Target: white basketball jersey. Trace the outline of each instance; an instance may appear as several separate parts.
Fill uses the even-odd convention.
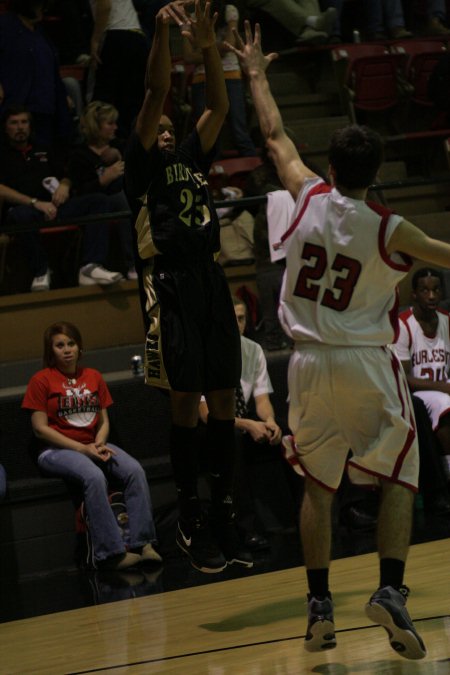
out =
[[[320,178],[306,180],[296,202],[293,223],[282,239],[286,252],[287,266],[280,297],[279,317],[285,331],[294,341],[357,346],[381,346],[394,341],[398,327],[397,311],[398,307],[397,285],[410,269],[412,261],[402,254],[387,255],[386,245],[402,218],[381,206],[342,196],[336,189],[329,186]]]
[[[400,314],[400,329],[395,348],[398,358],[402,361],[411,361],[411,375],[417,378],[435,381],[447,381],[450,361],[450,316],[448,312],[438,309],[438,326],[434,337],[427,337],[413,313],[412,308]]]

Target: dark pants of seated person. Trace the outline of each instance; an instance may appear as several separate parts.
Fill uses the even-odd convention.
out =
[[[108,251],[109,229],[106,221],[85,225],[83,235],[83,264],[90,263],[104,264]],[[108,214],[109,196],[98,193],[70,198],[58,208],[58,219],[68,219],[99,214]],[[45,274],[48,268],[48,261],[47,254],[42,244],[39,232],[35,230],[19,233],[16,236],[26,255],[30,271],[33,277],[41,276]],[[23,225],[40,223],[45,224],[43,214],[32,206],[17,206],[9,209],[7,216],[8,225],[18,224]]]
[[[419,473],[419,491],[422,496],[425,508],[433,504],[438,496],[443,495],[448,495],[446,480],[442,465],[439,445],[433,433],[429,417],[425,405],[421,399],[413,395],[412,398],[416,420],[419,445],[420,466]]]
[[[233,501],[237,527],[244,539],[247,535],[262,534],[265,529],[264,525],[258,517],[256,510],[255,494],[253,487],[252,469],[261,458],[269,452],[272,460],[280,462],[280,467],[284,467],[279,447],[256,443],[248,434],[235,429],[236,443],[236,459],[234,481]],[[202,471],[209,471],[208,451],[205,425],[200,422],[198,430],[198,440],[200,451],[200,463]],[[270,489],[276,490],[273,484]]]
[[[238,520],[238,527],[244,536],[251,535],[264,532],[265,528],[258,516],[256,510],[256,497],[252,472],[269,452],[274,461],[281,458],[280,447],[256,443],[249,434],[236,430],[237,446],[237,464],[235,486],[235,501]],[[275,489],[274,484],[271,489]]]
[[[121,250],[123,254],[124,261],[128,270],[133,267],[135,263],[133,250],[132,227],[129,220],[122,220],[116,224],[116,230],[119,237]],[[129,204],[124,191],[122,190],[112,193],[108,191],[108,213],[114,213],[130,211]],[[92,262],[89,260],[84,261],[87,263]]]

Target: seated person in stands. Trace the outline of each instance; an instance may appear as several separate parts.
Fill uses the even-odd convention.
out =
[[[8,11],[0,16],[0,116],[10,105],[19,103],[28,107],[34,116],[36,139],[41,144],[50,144],[57,141],[69,143],[73,132],[71,116],[67,102],[67,95],[59,71],[59,59],[55,48],[45,36],[40,26],[46,1],[42,0],[9,0]]]
[[[229,111],[227,117],[230,123],[235,145],[240,156],[256,156],[257,152],[248,130],[246,109],[245,92],[240,65],[236,56],[226,45],[226,41],[235,46],[236,36],[234,31],[238,31],[239,13],[235,5],[227,4],[222,0],[212,0],[212,10],[218,12],[218,18],[216,24],[216,34],[217,44],[221,59],[229,102]],[[205,69],[201,50],[194,48],[186,36],[183,40],[183,54],[185,62],[195,64],[191,87],[192,114],[195,122],[200,118],[205,106]]]
[[[322,11],[326,11],[330,7],[336,9],[336,16],[332,28],[331,34],[328,42],[334,44],[342,42],[341,17],[343,8],[344,0],[319,0],[320,7]]]
[[[84,137],[84,143],[75,147],[70,154],[68,172],[74,194],[80,196],[100,193],[106,195],[108,200],[107,213],[130,211],[130,207],[124,191],[123,181],[124,165],[120,144],[115,139],[117,128],[118,110],[111,104],[93,100],[86,108],[81,119],[81,131]],[[118,232],[125,261],[127,278],[132,279],[137,279],[134,262],[131,224],[129,220],[122,220],[118,225]]]
[[[97,370],[83,367],[80,362],[83,347],[81,335],[76,326],[67,322],[60,322],[49,326],[44,333],[44,369],[37,372],[30,380],[21,406],[31,411],[31,422],[34,433],[41,445],[37,461],[39,468],[47,475],[61,478],[80,489],[85,505],[97,567],[104,569],[124,569],[138,564],[161,562],[161,557],[152,546],[156,543],[156,534],[148,485],[145,473],[139,462],[115,445],[108,443],[109,425],[107,408],[113,403],[104,379]],[[127,551],[108,499],[108,483],[117,484],[123,491],[128,514],[130,543]]]
[[[294,35],[298,45],[318,44],[327,42],[333,31],[336,15],[336,9],[332,7],[327,8],[325,12],[320,11],[318,0],[246,0],[245,5],[248,10],[262,10],[274,18],[284,28]]]
[[[93,27],[90,43],[90,67],[93,83],[92,99],[106,101],[115,105],[119,112],[119,137],[127,139],[143,101],[144,91],[142,85],[145,75],[148,47],[146,38],[132,0],[96,0],[90,3],[92,9]]]
[[[275,420],[275,414],[269,396],[273,391],[263,350],[260,345],[244,336],[247,317],[245,304],[238,298],[234,298],[234,309],[240,333],[242,361],[242,368],[240,384],[236,391],[236,408],[235,429],[237,433],[237,468],[235,480],[235,496],[237,525],[245,539],[244,543],[251,551],[268,547],[267,538],[257,529],[255,507],[249,470],[252,462],[262,451],[261,445],[273,446],[274,456],[280,456],[277,449],[281,441],[282,432]],[[206,425],[208,416],[208,409],[206,401],[202,399],[200,403],[200,418]],[[248,405],[253,396],[257,416],[251,416]]]
[[[20,242],[27,259],[32,278],[31,291],[48,291],[50,284],[50,274],[47,255],[36,226],[46,221],[75,219],[79,217],[108,213],[108,197],[100,192],[79,196],[71,196],[71,182],[65,172],[64,159],[56,147],[35,144],[32,133],[32,115],[23,105],[13,105],[6,110],[2,119],[3,143],[0,153],[0,199],[4,200],[6,223]],[[79,285],[110,285],[122,279],[120,272],[109,271],[103,267],[107,254],[109,234],[107,224],[91,223],[84,227],[83,244],[83,264],[79,272]],[[15,225],[19,226],[16,234],[13,229]]]
[[[414,396],[420,398],[425,404],[432,427],[442,451],[442,467],[448,486],[450,487],[450,381],[449,375],[450,357],[450,314],[438,307],[442,297],[443,281],[441,273],[433,268],[425,267],[416,271],[412,278],[412,290],[413,306],[399,315],[400,323],[399,335],[394,348],[405,370],[410,388]],[[440,499],[442,511],[450,512],[449,494],[443,475],[437,474],[434,480],[434,490],[430,492],[435,500]]]
[[[427,36],[448,37],[450,34],[450,29],[445,25],[448,21],[447,12],[447,5],[446,0],[425,0],[422,3],[422,8],[425,9],[426,17],[426,23],[422,33]]]
[[[402,4],[401,0],[363,0],[364,11],[366,20],[365,37],[369,40],[382,40],[388,38],[387,32],[390,38],[395,39],[407,39],[413,37],[413,34],[405,28],[405,23]]]

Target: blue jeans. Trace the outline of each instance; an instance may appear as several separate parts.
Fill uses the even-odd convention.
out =
[[[385,27],[391,29],[395,27],[404,27],[405,24],[401,0],[363,0],[364,8],[366,19],[366,32],[370,35],[384,31]]]
[[[243,83],[241,79],[225,79],[229,103],[229,118],[236,146],[241,156],[257,156],[257,151],[248,131],[245,103],[245,95]],[[191,86],[191,91],[193,114],[195,119],[199,118],[203,112],[205,107],[205,82],[199,82]]]
[[[444,22],[446,21],[447,15],[446,5],[445,0],[428,0],[427,7],[427,12],[428,16],[437,18]]]
[[[67,219],[108,213],[109,203],[109,197],[100,193],[72,197],[58,208],[58,218]],[[109,228],[106,222],[85,225],[83,235],[83,262],[104,264],[107,255],[109,240]],[[39,232],[35,230],[16,234],[25,253],[33,277],[44,275],[48,268],[48,260],[46,252],[41,243]],[[10,208],[7,215],[7,223],[11,225],[16,223],[25,225],[44,222],[44,214],[31,206],[20,205]]]
[[[4,468],[0,463],[0,500],[1,502],[4,498],[6,493],[6,473]]]
[[[145,473],[138,461],[113,444],[107,445],[117,453],[109,461],[96,463],[84,454],[68,449],[46,449],[38,457],[39,468],[47,475],[61,478],[72,486],[79,486],[84,499],[96,562],[125,552],[125,547],[119,529],[108,500],[108,481],[119,484],[123,491],[129,519],[130,549],[141,547],[148,543],[156,543],[156,532],[152,514],[152,505]]]

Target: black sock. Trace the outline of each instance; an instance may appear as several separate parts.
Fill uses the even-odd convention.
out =
[[[211,480],[211,493],[213,508],[222,515],[233,515],[233,505],[235,470],[236,444],[234,428],[234,420],[219,420],[209,415],[207,423],[207,435],[206,440]]]
[[[198,474],[198,461],[197,428],[185,427],[172,425],[170,437],[170,452],[175,484],[178,495],[178,502],[180,513],[180,517],[188,519],[198,516],[200,511],[197,492]]]
[[[380,561],[380,587],[387,586],[391,586],[396,589],[403,585],[403,581],[405,566],[405,562],[398,559],[388,558],[382,558]]]
[[[318,599],[321,599],[326,597],[330,597],[329,587],[328,584],[329,568],[319,568],[315,569],[307,569],[307,577],[309,590],[311,595]]]

